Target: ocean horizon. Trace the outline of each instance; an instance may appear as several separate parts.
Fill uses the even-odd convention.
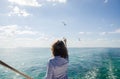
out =
[[[80,47],[75,48],[69,47],[71,48],[68,48],[69,55],[69,59],[68,74],[69,79],[120,79],[120,48],[118,48],[112,47],[114,48],[108,47],[86,47],[78,48]],[[49,59],[52,57],[50,48],[40,48],[24,47],[20,47],[18,48],[0,48],[0,60],[4,61],[5,62],[11,66],[25,73],[30,76],[34,79],[44,79],[46,72],[47,64]],[[18,74],[17,74],[10,70],[6,68],[1,65],[0,66],[0,79],[25,79],[25,78]]]

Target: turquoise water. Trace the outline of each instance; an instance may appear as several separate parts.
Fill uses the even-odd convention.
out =
[[[69,48],[69,64],[68,73],[69,79],[120,79],[120,48]],[[51,52],[49,48],[25,48],[5,49],[1,48],[0,51],[0,60],[4,61],[10,65],[23,72],[24,72],[32,77],[32,78],[37,79],[43,79],[45,75],[46,71],[46,68],[48,60],[51,56]],[[15,73],[4,67],[0,65],[0,79],[24,79],[23,77]]]

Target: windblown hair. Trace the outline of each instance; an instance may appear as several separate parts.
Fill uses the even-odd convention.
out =
[[[59,56],[63,58],[68,59],[68,53],[67,48],[63,41],[59,40],[53,44],[52,47],[52,52],[53,56]]]

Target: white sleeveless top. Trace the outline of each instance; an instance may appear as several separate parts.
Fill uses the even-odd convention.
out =
[[[68,60],[63,58],[59,56],[55,56],[54,58],[49,60],[48,66],[47,70],[46,77],[45,79],[68,79],[67,72],[68,64]]]

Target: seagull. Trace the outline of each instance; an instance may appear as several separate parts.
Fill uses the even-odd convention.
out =
[[[65,27],[67,25],[63,20],[62,22]]]
[[[78,37],[78,41],[81,41],[80,37],[79,39]]]

